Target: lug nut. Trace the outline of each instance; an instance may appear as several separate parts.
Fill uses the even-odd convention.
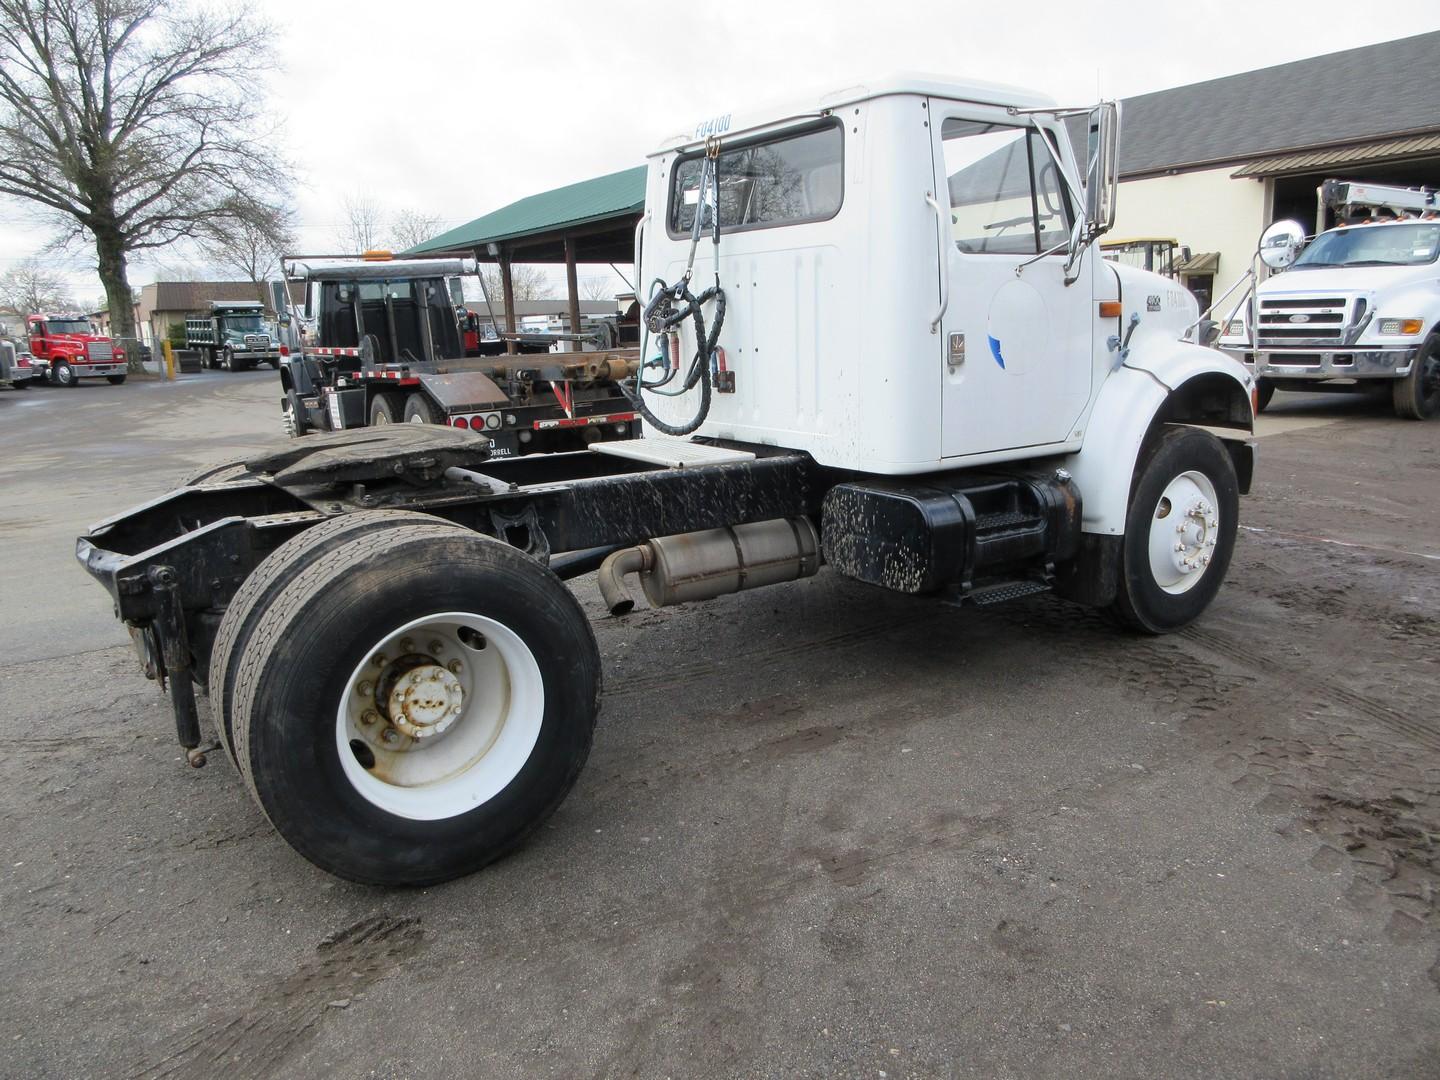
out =
[[[443,651],[443,644],[438,638],[429,642],[428,649],[432,654],[437,654]]]
[[[393,744],[399,741],[399,734],[392,728],[386,728],[381,736],[383,742],[387,744]]]
[[[384,667],[388,660],[385,654],[381,653],[375,655],[372,659],[372,665],[379,667]]]
[[[373,692],[373,685],[367,681],[363,681],[358,684],[357,691],[361,696],[371,696]]]
[[[447,666],[450,672],[457,675],[462,671],[462,666],[459,660],[452,660]]]
[[[373,710],[367,710],[362,713],[361,720],[362,724],[368,725],[372,725],[379,720],[379,716],[377,712]]]

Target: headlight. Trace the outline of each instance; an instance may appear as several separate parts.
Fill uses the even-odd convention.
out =
[[[1411,336],[1418,335],[1423,330],[1423,320],[1418,318],[1400,319],[1380,319],[1378,332],[1382,335],[1391,336]]]
[[[1243,319],[1235,319],[1229,321],[1226,326],[1225,336],[1243,336],[1245,333],[1245,325]]]

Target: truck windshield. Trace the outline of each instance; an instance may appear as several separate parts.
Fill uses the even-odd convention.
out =
[[[79,319],[49,319],[45,321],[46,332],[52,334],[74,334],[87,335],[92,333],[91,325],[87,320]]]
[[[224,322],[228,328],[236,330],[253,332],[263,330],[262,317],[258,315],[227,315]]]
[[[1417,222],[1371,227],[1338,228],[1320,235],[1302,252],[1292,265],[1291,270],[1327,267],[1418,265],[1434,262],[1440,249],[1440,222]]]

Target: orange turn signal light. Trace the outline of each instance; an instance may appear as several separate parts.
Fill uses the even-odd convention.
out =
[[[1102,318],[1120,318],[1123,313],[1123,304],[1119,301],[1099,301],[1099,316]]]
[[[391,251],[380,249],[372,249],[364,252],[362,255],[362,261],[390,261],[393,257]]]

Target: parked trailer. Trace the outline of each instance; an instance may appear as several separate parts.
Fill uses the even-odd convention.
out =
[[[286,433],[296,437],[312,431],[334,431],[404,422],[438,424],[485,432],[497,457],[580,449],[595,441],[633,437],[637,413],[615,383],[635,375],[639,350],[551,353],[551,339],[534,336],[510,355],[466,356],[464,309],[455,307],[451,283],[468,267],[460,260],[372,260],[316,267],[302,265],[291,273],[307,283],[307,315],[315,321],[315,339],[285,361],[282,376],[282,418]]]
[[[710,121],[652,154],[636,264],[651,275],[642,356],[659,336],[664,360],[629,387],[653,428],[690,434],[598,443],[583,451],[496,459],[487,438],[450,426],[396,425],[301,438],[101,523],[78,541],[78,558],[107,589],[151,676],[169,684],[180,743],[203,761],[193,685],[206,686],[218,733],[268,818],[298,853],[332,873],[361,882],[420,885],[467,873],[514,849],[558,806],[585,764],[599,707],[601,664],[591,624],[563,581],[596,569],[607,605],[618,618],[636,603],[632,574],[651,605],[688,602],[833,571],[880,588],[981,606],[1044,590],[1105,609],[1148,634],[1178,630],[1207,609],[1226,573],[1252,468],[1253,382],[1238,363],[1181,337],[1199,318],[1194,299],[1161,277],[1100,259],[1095,242],[1113,220],[1118,109],[1111,103],[1077,114],[1023,90],[902,78],[757,116]],[[1092,159],[1077,162],[1066,134],[1069,120],[1089,121]]]

